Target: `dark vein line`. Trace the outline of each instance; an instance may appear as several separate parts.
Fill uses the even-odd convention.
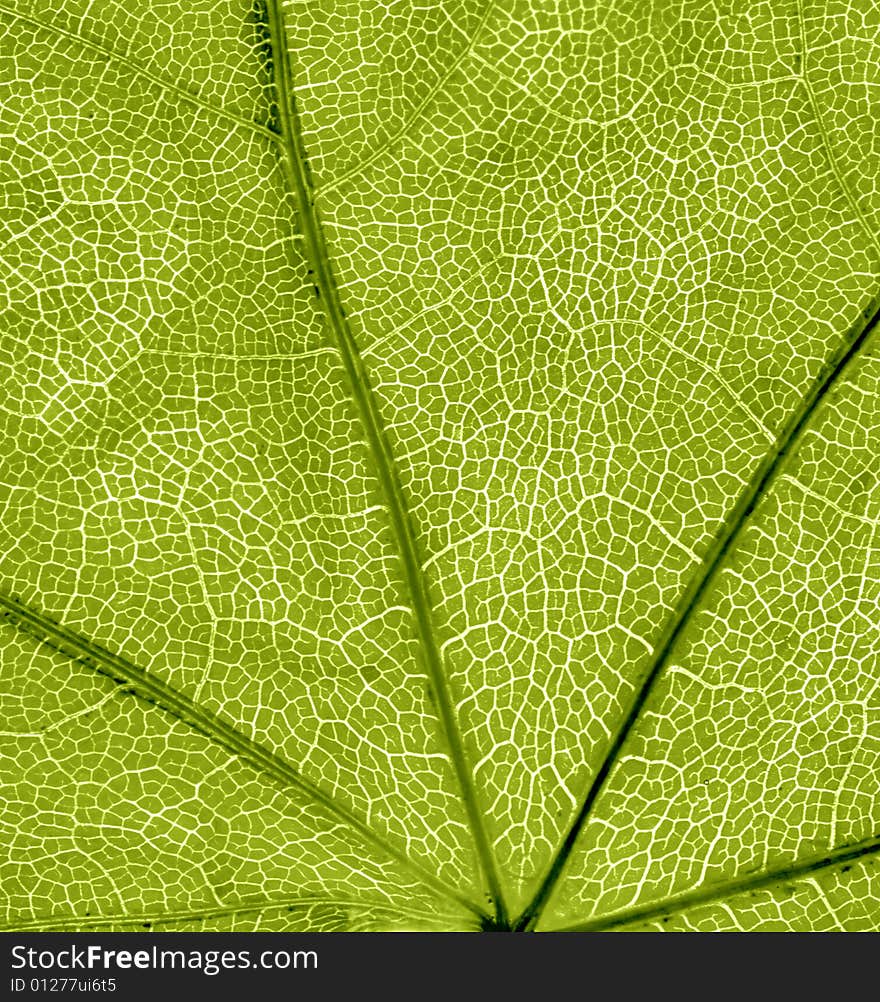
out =
[[[480,908],[386,841],[355,814],[305,778],[288,762],[262,746],[210,711],[199,706],[186,696],[154,675],[28,607],[9,595],[0,593],[0,615],[51,648],[113,680],[133,695],[159,707],[190,727],[226,749],[286,789],[293,788],[304,794],[355,830],[386,855],[394,859],[416,877],[436,891],[482,916]]]
[[[282,168],[300,207],[300,218],[316,290],[321,299],[329,327],[337,343],[361,418],[381,489],[385,495],[416,622],[416,628],[440,720],[462,796],[475,846],[496,914],[496,920],[504,924],[508,920],[496,866],[483,823],[443,669],[442,658],[435,638],[426,583],[421,570],[416,540],[386,434],[360,353],[345,317],[314,202],[304,142],[294,102],[291,69],[280,0],[267,0],[266,6],[274,53],[274,74],[282,136],[280,146]]]
[[[665,638],[661,640],[655,662],[643,681],[622,727],[618,732],[586,796],[583,806],[535,896],[517,921],[516,928],[533,928],[561,873],[582,827],[606,781],[624,743],[643,707],[679,636],[706,592],[716,573],[763,494],[769,487],[821,401],[849,363],[880,323],[880,296],[860,314],[859,319],[815,380],[813,386],[785,427],[774,449],[759,467],[731,514],[726,525],[708,553],[700,573],[687,589]],[[822,113],[808,74],[807,63],[809,53],[802,0],[798,0],[797,8],[802,64],[799,79],[803,82],[829,167],[853,214],[876,252],[880,255],[880,240],[868,222],[855,195],[839,170]]]
[[[780,471],[821,402],[849,364],[880,325],[880,295],[860,313],[857,321],[825,364],[798,408],[791,416],[772,450],[761,463],[731,512],[708,552],[699,573],[692,579],[657,646],[654,661],[645,675],[624,719],[617,731],[591,784],[579,811],[548,871],[533,898],[514,925],[518,930],[532,929],[560,877],[582,828],[605,785],[621,750],[691,616],[700,605],[715,577],[758,503]]]
[[[750,875],[695,890],[657,904],[630,909],[558,930],[562,932],[595,931],[605,931],[638,921],[645,921],[680,912],[697,905],[714,903],[741,893],[766,888],[776,884],[796,880],[822,870],[880,854],[880,833],[875,837],[853,845],[839,848],[818,858],[812,858],[785,868],[776,869],[768,873]]]
[[[268,138],[274,142],[279,140],[278,133],[255,121],[218,107],[185,88],[154,73],[141,64],[127,56],[107,48],[98,43],[79,34],[51,23],[42,21],[19,12],[0,2],[0,12],[43,31],[49,32],[74,42],[86,49],[120,64],[133,73],[143,77],[163,89],[221,118]]]
[[[423,920],[425,916],[420,912],[388,903],[363,901],[317,896],[306,896],[274,900],[236,902],[226,905],[170,912],[130,914],[120,913],[107,915],[69,916],[46,915],[38,918],[0,923],[0,932],[18,932],[30,930],[63,929],[73,930],[98,927],[109,924],[150,926],[173,922],[199,921],[203,919],[283,910],[292,911],[300,907],[310,908],[316,906],[341,907],[368,912],[374,911]]]

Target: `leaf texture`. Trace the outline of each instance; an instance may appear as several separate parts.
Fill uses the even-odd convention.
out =
[[[0,880],[7,927],[125,929],[632,928],[829,930],[880,928],[875,868],[880,760],[880,363],[875,314],[880,298],[880,7],[872,0],[706,4],[705,0],[448,0],[422,9],[402,2],[201,0],[190,4],[1,0],[0,260],[0,535],[4,846]]]

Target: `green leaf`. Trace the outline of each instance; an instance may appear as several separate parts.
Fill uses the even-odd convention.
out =
[[[880,5],[875,1],[448,0],[421,7],[336,0],[0,1],[0,158],[0,383],[0,679],[3,923],[14,929],[880,929],[880,468],[880,113]]]

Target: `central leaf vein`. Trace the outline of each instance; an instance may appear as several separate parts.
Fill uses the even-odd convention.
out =
[[[266,8],[273,52],[272,65],[281,128],[280,157],[287,182],[300,207],[301,223],[315,287],[323,305],[325,317],[343,361],[381,489],[385,497],[414,617],[425,670],[431,685],[441,727],[457,779],[479,861],[495,913],[496,921],[505,925],[507,918],[501,885],[473,785],[472,772],[465,753],[445,675],[442,658],[434,632],[430,602],[411,521],[379,410],[357,345],[345,317],[311,191],[305,148],[295,109],[288,48],[280,0],[267,0]]]

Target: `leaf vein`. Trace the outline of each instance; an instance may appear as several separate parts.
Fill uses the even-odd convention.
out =
[[[127,913],[123,912],[105,915],[73,916],[44,916],[25,921],[0,923],[0,931],[17,931],[40,930],[50,926],[54,929],[75,929],[96,927],[108,924],[128,924],[151,925],[161,923],[197,921],[205,919],[282,910],[292,910],[300,906],[326,906],[385,912],[421,919],[425,916],[416,910],[378,902],[369,902],[350,899],[315,896],[304,896],[261,901],[243,901],[205,908],[164,912]]]
[[[305,795],[355,830],[377,848],[394,859],[434,890],[479,914],[478,907],[389,843],[351,811],[304,777],[289,763],[210,711],[197,705],[188,697],[146,670],[133,664],[27,606],[7,594],[0,593],[0,615],[51,648],[113,680],[136,696],[161,708],[185,724],[226,749],[285,789],[292,788]]]
[[[812,857],[787,867],[775,869],[765,873],[751,874],[722,883],[700,888],[647,906],[618,912],[589,922],[576,924],[559,931],[605,931],[638,921],[646,921],[666,915],[680,912],[697,905],[716,903],[725,908],[725,899],[744,891],[759,890],[781,882],[806,877],[834,866],[871,857],[880,853],[880,838],[876,837],[848,846],[844,846],[818,857]]]
[[[518,929],[533,929],[558,881],[580,833],[606,783],[628,737],[637,721],[681,634],[702,601],[760,500],[782,472],[785,464],[822,401],[862,348],[880,328],[880,295],[860,313],[857,321],[819,373],[796,411],[792,414],[774,446],[757,469],[715,538],[698,573],[693,577],[655,650],[655,658],[643,677],[628,710],[587,791],[581,809],[573,822],[536,893],[515,924]]]
[[[277,132],[250,119],[216,106],[183,87],[151,71],[146,67],[125,55],[110,49],[76,32],[71,31],[58,25],[25,15],[4,3],[0,3],[0,13],[39,29],[77,43],[86,49],[113,61],[162,88],[214,115],[277,142],[280,138]]]
[[[280,0],[267,0],[266,8],[274,53],[273,65],[281,130],[280,157],[289,187],[300,206],[301,223],[316,289],[322,302],[328,326],[339,347],[381,488],[386,500],[404,574],[426,672],[433,691],[442,733],[448,747],[477,853],[499,922],[506,923],[506,910],[492,852],[478,807],[471,770],[466,758],[433,627],[430,602],[415,537],[391,449],[358,347],[348,324],[330,264],[328,251],[314,203],[303,137],[295,107],[293,82]]]

